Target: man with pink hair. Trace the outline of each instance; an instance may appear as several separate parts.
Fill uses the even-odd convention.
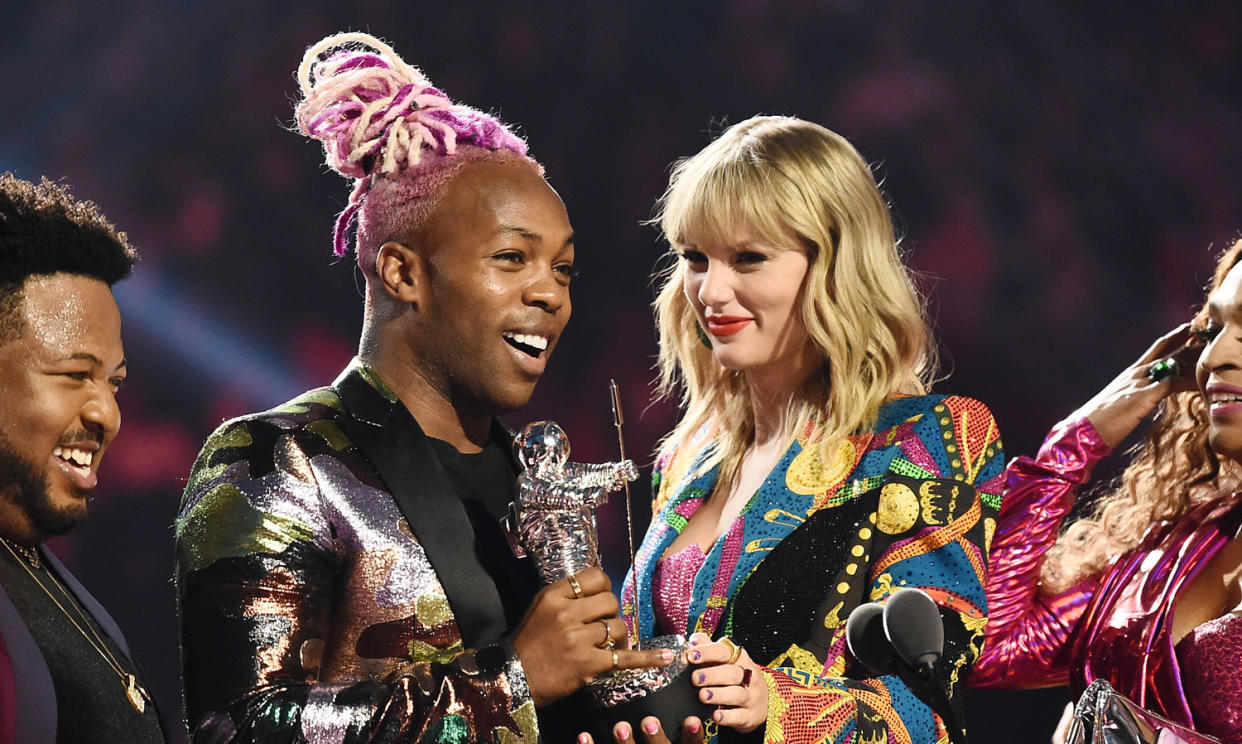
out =
[[[526,404],[569,317],[574,241],[565,208],[520,139],[493,117],[452,102],[383,43],[364,34],[326,38],[307,51],[298,73],[304,98],[296,110],[301,131],[323,141],[329,165],[356,184],[335,231],[336,253],[344,256],[350,222],[357,219],[356,256],[367,282],[360,353],[331,386],[310,391],[282,406],[224,423],[207,441],[190,476],[175,529],[188,721],[195,742],[531,741],[564,738],[582,730],[565,699],[605,670],[665,664],[671,652],[626,650],[612,643],[626,634],[606,575],[594,568],[540,589],[533,566],[512,554],[499,524],[517,488],[510,435],[494,417]]]

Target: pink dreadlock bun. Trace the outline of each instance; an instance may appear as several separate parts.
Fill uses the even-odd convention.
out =
[[[499,120],[477,109],[454,103],[417,69],[404,62],[387,44],[366,33],[341,33],[323,39],[307,50],[296,73],[303,98],[294,111],[300,132],[323,142],[327,164],[341,175],[356,180],[348,205],[337,218],[334,234],[334,254],[346,255],[348,227],[359,213],[358,256],[360,263],[372,258],[380,240],[388,240],[395,225],[409,226],[427,215],[432,198],[464,163],[501,158],[522,159],[542,173],[542,168],[527,156],[526,143]]]

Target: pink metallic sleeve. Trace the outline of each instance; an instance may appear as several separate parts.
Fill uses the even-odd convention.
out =
[[[1020,456],[1009,464],[1006,474],[1006,489],[991,550],[986,591],[989,618],[982,650],[968,682],[973,687],[1038,687],[1067,683],[1069,660],[1069,640],[1097,584],[1099,577],[1088,579],[1059,595],[1040,595],[1039,577],[1044,555],[1055,542],[1063,520],[1075,501],[1077,488],[1088,480],[1094,464],[1109,453],[1109,448],[1086,418],[1060,424],[1049,434],[1035,459]]]

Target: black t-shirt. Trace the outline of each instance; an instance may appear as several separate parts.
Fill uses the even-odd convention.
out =
[[[474,529],[476,554],[486,571],[494,579],[504,607],[508,628],[515,627],[540,587],[537,572],[532,561],[518,558],[514,555],[500,522],[508,512],[509,503],[517,497],[517,468],[505,449],[506,443],[490,440],[479,453],[463,454],[443,440],[430,439],[439,460],[462,503]]]
[[[482,565],[495,582],[505,610],[507,625],[510,630],[515,628],[541,586],[533,560],[515,558],[500,521],[507,515],[509,503],[517,497],[517,467],[507,452],[508,443],[493,439],[477,454],[462,454],[447,442],[432,438],[431,443],[474,528],[476,553]],[[581,691],[538,710],[541,738],[544,742],[572,742],[581,731],[587,730],[590,720],[587,716],[592,704],[586,692]]]
[[[25,622],[42,654],[51,674],[57,698],[57,741],[64,744],[132,742],[136,744],[163,743],[165,739],[153,703],[147,699],[144,713],[139,714],[127,700],[124,681],[91,643],[7,549],[0,547],[0,584]],[[144,688],[151,692],[134,666],[91,617],[53,577],[45,563],[41,561],[40,568],[30,568],[51,594],[88,634],[93,630],[126,673],[135,675]]]

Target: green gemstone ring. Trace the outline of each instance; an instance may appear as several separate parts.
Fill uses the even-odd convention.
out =
[[[1146,376],[1154,382],[1161,382],[1167,379],[1179,376],[1181,373],[1181,368],[1179,362],[1175,359],[1171,357],[1167,357],[1156,362],[1148,369]]]

